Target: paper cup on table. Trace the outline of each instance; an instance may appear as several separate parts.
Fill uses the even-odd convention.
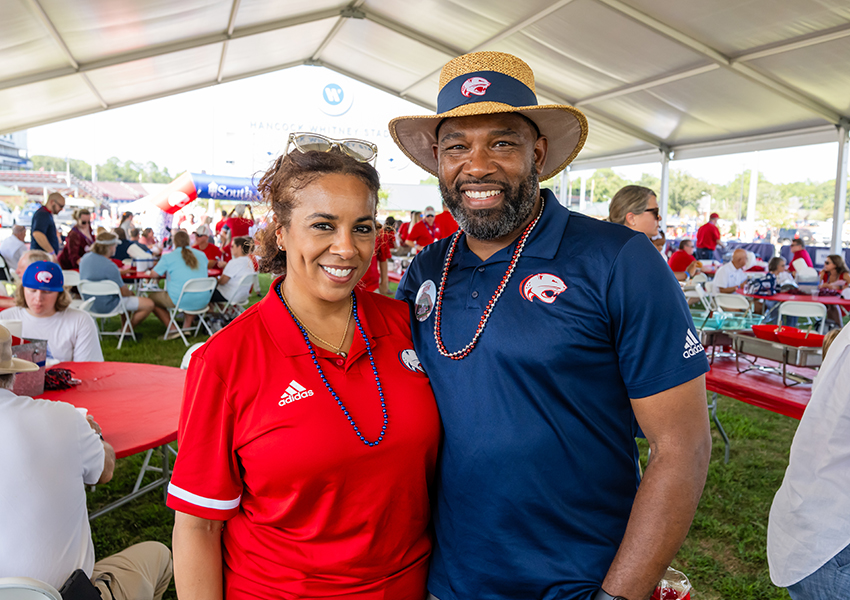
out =
[[[22,337],[22,320],[4,320],[0,322],[0,323],[8,329],[12,336],[20,338]]]

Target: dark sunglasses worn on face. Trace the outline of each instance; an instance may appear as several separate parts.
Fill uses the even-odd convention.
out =
[[[660,220],[659,207],[654,207],[656,208],[648,208],[643,212],[647,212],[652,213],[656,220]]]
[[[311,151],[330,152],[333,148],[337,148],[346,155],[360,162],[369,162],[376,159],[378,150],[376,145],[368,141],[357,139],[344,139],[336,140],[319,134],[307,133],[290,133],[285,154],[288,154],[290,144],[303,153]]]

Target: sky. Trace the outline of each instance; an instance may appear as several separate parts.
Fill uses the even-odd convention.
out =
[[[29,155],[42,154],[80,159],[93,164],[103,163],[112,156],[141,163],[154,162],[176,176],[185,171],[246,177],[265,170],[271,160],[285,151],[289,131],[320,131],[333,138],[353,137],[371,140],[379,146],[378,167],[383,182],[415,184],[429,175],[403,156],[390,137],[387,124],[391,118],[402,115],[428,114],[426,109],[321,67],[299,67],[30,129],[28,133]],[[672,167],[712,183],[725,184],[754,165],[774,184],[809,180],[820,182],[836,178],[837,143],[670,162]],[[614,168],[623,177],[636,181],[644,172],[660,177],[660,163]],[[573,178],[583,173],[574,171]]]

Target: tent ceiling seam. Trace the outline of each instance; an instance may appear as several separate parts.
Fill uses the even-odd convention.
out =
[[[72,68],[55,69],[6,80],[0,80],[0,90],[27,84],[36,83],[76,73],[91,71],[178,52],[224,42],[230,40],[245,38],[322,20],[342,15],[343,10],[336,8],[297,16],[269,23],[237,29],[230,35],[223,33],[209,34],[136,50],[83,64],[78,64]],[[27,0],[32,3],[36,0]]]
[[[42,7],[38,0],[27,0],[37,15],[42,24],[47,30],[54,41],[59,47],[65,57],[74,69],[78,69],[79,65],[51,20]]]
[[[495,35],[467,51],[460,49],[455,49],[452,55],[453,58],[469,52],[473,52],[483,50],[492,45],[516,33],[562,8],[574,0],[558,0],[542,10],[518,23],[508,27]],[[442,69],[438,69],[429,73],[404,89],[400,94],[402,98],[414,87],[427,80],[439,73]]]
[[[833,110],[817,102],[794,87],[778,81],[761,73],[752,67],[735,61],[716,50],[679,30],[649,15],[638,10],[619,0],[595,0],[649,28],[693,50],[702,54],[718,64],[744,77],[770,91],[816,114],[829,122],[836,123],[840,120],[841,115]]]

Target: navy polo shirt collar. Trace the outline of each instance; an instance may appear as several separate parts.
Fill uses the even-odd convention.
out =
[[[527,241],[522,256],[552,260],[555,257],[567,226],[571,212],[560,204],[552,191],[547,189],[541,189],[541,196],[546,199],[542,215]],[[506,247],[497,252],[484,262],[468,248],[465,233],[458,244],[458,248],[452,265],[457,265],[461,270],[478,267],[482,265],[509,262],[519,241],[519,238]]]
[[[284,356],[290,357],[310,354],[300,330],[279,298],[276,291],[277,283],[283,281],[283,276],[273,281],[267,294],[258,304],[259,315],[277,350]],[[375,305],[370,296],[370,292],[356,291],[357,308],[361,323],[373,346],[377,345],[377,339],[389,334],[389,329],[385,318]],[[355,359],[365,352],[365,344],[359,331],[355,331],[352,345],[347,361],[351,365]],[[334,353],[314,345],[318,357],[335,358]]]

